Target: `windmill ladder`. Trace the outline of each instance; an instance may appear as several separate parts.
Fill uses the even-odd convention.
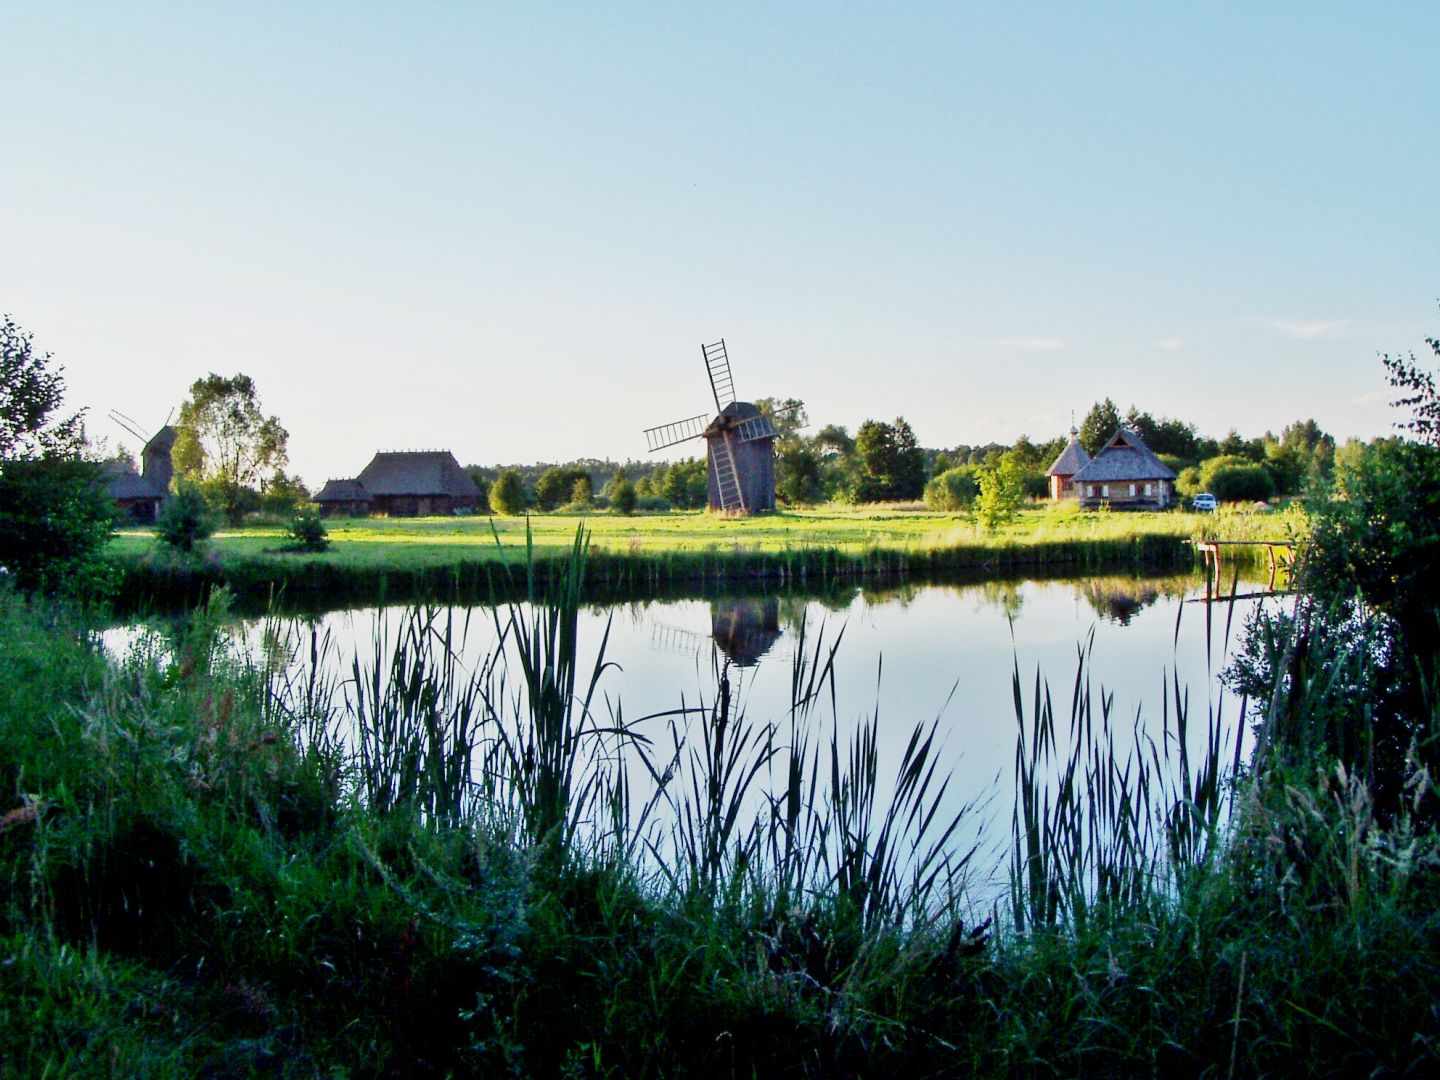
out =
[[[721,508],[725,510],[739,509],[746,510],[743,494],[739,481],[731,444],[729,432],[724,432],[719,439],[714,456],[718,494]]]

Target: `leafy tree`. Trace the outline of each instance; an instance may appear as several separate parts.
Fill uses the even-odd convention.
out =
[[[261,507],[264,511],[277,514],[302,512],[311,500],[311,492],[298,475],[288,475],[277,468],[272,475],[261,483]]]
[[[526,508],[526,500],[524,488],[518,472],[512,469],[506,469],[500,473],[489,490],[489,504],[493,513],[506,516],[514,516],[523,513]]]
[[[975,502],[975,511],[980,524],[988,531],[993,531],[1015,517],[1025,500],[1025,474],[1021,463],[1008,455],[1002,455],[999,459],[979,468],[978,473],[979,494]]]
[[[700,509],[706,507],[708,500],[708,467],[705,459],[686,459],[674,463],[668,468],[661,486],[660,494],[676,509]]]
[[[572,485],[568,506],[575,509],[588,509],[593,503],[593,490],[592,481],[589,475],[585,474],[575,478]]]
[[[7,314],[0,324],[0,462],[53,454],[78,456],[84,445],[83,412],[57,422],[51,415],[60,407],[64,395],[63,369],[50,370],[51,354],[34,353],[32,335],[24,331]]]
[[[779,447],[776,464],[776,497],[787,506],[811,505],[824,500],[826,487],[823,472],[822,460],[819,453],[811,442],[801,439],[783,441]]]
[[[617,513],[628,516],[633,513],[636,507],[638,497],[633,482],[622,473],[617,475],[610,487],[610,503],[613,510]]]
[[[540,509],[547,512],[553,512],[570,498],[577,482],[583,479],[587,485],[591,482],[588,470],[564,467],[552,467],[544,472],[536,482],[534,490],[535,502]]]
[[[769,418],[776,430],[781,441],[795,439],[802,429],[808,426],[809,419],[802,400],[797,398],[767,398],[756,399],[754,405],[764,415]]]
[[[21,589],[91,596],[101,587],[98,554],[114,527],[115,509],[102,484],[98,465],[83,459],[83,412],[61,420],[53,416],[63,401],[64,385],[60,369],[50,370],[51,354],[36,354],[31,337],[6,316],[0,326],[0,567],[7,569]]]
[[[1079,440],[1087,452],[1093,456],[1108,442],[1122,424],[1122,418],[1113,401],[1107,397],[1104,401],[1095,403],[1079,426]]]
[[[852,502],[874,502],[917,498],[922,495],[925,481],[923,453],[919,450],[913,430],[902,416],[893,424],[868,419],[861,425],[855,440],[856,471],[851,490]]]
[[[266,470],[277,469],[286,464],[288,435],[276,417],[263,416],[253,379],[240,373],[228,379],[213,373],[191,385],[189,399],[182,405],[177,425],[178,435],[172,456],[177,475],[195,481],[205,481],[231,525],[240,523],[245,511],[244,489],[253,489]]]
[[[184,553],[189,553],[214,533],[214,527],[205,498],[195,484],[181,480],[175,492],[165,503],[156,524],[157,536],[161,543]]]
[[[1421,443],[1432,446],[1440,446],[1440,398],[1433,375],[1420,368],[1412,352],[1408,359],[1387,355],[1382,358],[1390,384],[1404,395],[1391,404],[1411,411],[1410,417],[1396,426],[1409,432]],[[1440,359],[1440,338],[1427,338],[1426,343],[1436,357]]]

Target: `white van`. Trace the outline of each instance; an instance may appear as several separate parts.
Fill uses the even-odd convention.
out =
[[[1194,496],[1192,500],[1192,508],[1197,511],[1204,511],[1208,512],[1216,510],[1217,506],[1217,501],[1214,495],[1209,493],[1201,493]]]

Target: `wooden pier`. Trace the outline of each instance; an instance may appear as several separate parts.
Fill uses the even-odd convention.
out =
[[[1273,595],[1291,591],[1288,587],[1293,583],[1296,567],[1296,544],[1291,540],[1232,540],[1204,539],[1189,541],[1203,556],[1207,573],[1206,601],[1253,598],[1264,595]],[[1242,595],[1226,594],[1221,593],[1221,559],[1225,548],[1264,547],[1268,558],[1269,579],[1266,592]],[[1287,588],[1282,590],[1276,587],[1282,571],[1285,575]]]

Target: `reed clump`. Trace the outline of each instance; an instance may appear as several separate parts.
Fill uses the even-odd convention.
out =
[[[577,536],[567,577],[528,576],[523,599],[496,612],[497,649],[474,668],[459,661],[466,626],[442,610],[413,608],[385,630],[341,685],[327,680],[323,635],[273,631],[258,653],[230,640],[224,593],[169,636],[145,639],[121,662],[105,656],[85,623],[0,590],[0,1071],[7,1075],[873,1075],[1427,1073],[1435,1066],[1434,1001],[1440,1000],[1440,922],[1432,903],[1440,853],[1423,815],[1379,810],[1363,775],[1288,759],[1249,767],[1214,716],[1193,720],[1175,681],[1161,738],[1136,741],[1077,662],[1067,719],[1041,676],[1027,684],[1015,672],[1018,786],[1011,888],[981,910],[965,892],[979,876],[933,723],[916,726],[894,774],[878,768],[878,708],[848,738],[838,735],[834,674],[843,636],[811,627],[794,663],[789,714],[754,720],[736,705],[723,665],[704,697],[644,723],[599,708],[605,661],[580,667],[573,608],[584,589],[585,539]]]

